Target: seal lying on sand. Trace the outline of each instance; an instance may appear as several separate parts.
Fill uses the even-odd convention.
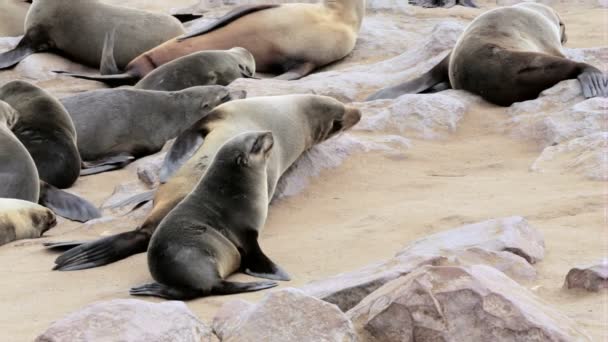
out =
[[[16,137],[11,130],[19,120],[19,113],[6,102],[0,100],[0,197],[3,198],[28,201],[34,203],[39,203],[51,209],[61,216],[78,221],[86,221],[100,216],[99,212],[93,205],[81,198],[58,189],[40,180],[36,166],[28,151]],[[44,226],[43,222],[30,222],[43,210],[33,205],[26,205],[15,202],[11,212],[6,212],[4,228],[8,237],[28,236],[42,233]],[[24,211],[33,213],[29,219],[22,215]],[[0,218],[5,208],[0,204]],[[28,222],[33,223],[27,228],[23,228],[28,226]],[[21,217],[25,217],[23,221],[19,221]],[[8,203],[5,209],[9,209]]]
[[[140,79],[156,68],[175,59],[195,52],[207,50],[225,50],[240,46],[253,53],[258,71],[279,74],[279,79],[292,80],[305,76],[317,68],[341,59],[350,53],[355,45],[358,33],[365,11],[365,0],[325,0],[317,4],[296,3],[277,5],[246,5],[238,7],[213,23],[182,36],[168,41],[142,54],[133,60],[123,69],[124,73]]]
[[[45,232],[55,226],[57,222],[55,214],[51,210],[32,202],[16,199],[0,198],[0,246],[16,240],[24,239],[39,238]]]
[[[271,132],[246,132],[233,137],[221,146],[202,178],[191,193],[172,210],[162,221],[152,237],[148,249],[148,265],[152,276],[158,282],[131,289],[131,295],[151,295],[169,299],[184,300],[212,294],[227,294],[259,290],[275,286],[274,282],[237,283],[225,281],[226,277],[240,269],[247,273],[274,279],[289,280],[288,276],[263,253],[257,240],[266,219],[268,208],[267,164],[274,144]]]
[[[160,185],[154,197],[154,207],[142,224],[135,230],[107,237],[87,243],[77,242],[58,243],[48,244],[52,248],[68,248],[76,246],[57,258],[55,269],[62,270],[73,270],[89,268],[103,265],[146,251],[150,237],[160,222],[194,187],[221,146],[232,137],[248,131],[271,131],[274,138],[274,144],[267,168],[268,200],[272,198],[280,176],[296,161],[301,154],[313,146],[349,129],[359,121],[361,115],[358,109],[346,106],[333,98],[314,95],[291,95],[287,96],[260,97],[234,101],[219,106],[179,136],[168,153],[161,174],[162,181],[167,182]]]
[[[164,42],[185,32],[180,22],[172,16],[105,4],[96,0],[38,0],[31,5],[25,20],[25,35],[14,49],[0,54],[0,69],[8,68],[18,63],[30,54],[52,50],[58,50],[75,61],[99,68],[105,36],[115,30],[119,38],[114,47],[114,53],[118,67],[123,68],[134,58],[144,52]]]
[[[564,80],[578,78],[585,97],[608,96],[608,78],[598,69],[588,64],[567,60],[562,51],[562,45],[567,39],[564,25],[556,11],[545,5],[534,3],[524,3],[509,7],[503,7],[486,12],[475,19],[460,37],[451,53],[442,62],[420,77],[402,84],[384,89],[371,96],[368,100],[395,98],[403,94],[412,94],[432,91],[434,87],[462,89],[478,94],[488,101],[501,106],[509,106],[514,103],[536,98],[544,90]]]
[[[101,172],[121,167],[138,158],[158,152],[168,140],[174,138],[218,105],[236,98],[244,98],[246,94],[242,91],[231,92],[223,86],[198,86],[175,92],[154,91],[124,88],[95,90],[64,98],[61,101],[71,116],[79,138],[77,144],[82,159],[86,161],[80,174],[85,175]]]

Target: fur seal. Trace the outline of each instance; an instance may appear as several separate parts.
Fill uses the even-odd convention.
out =
[[[244,132],[230,139],[220,147],[206,171],[196,186],[162,221],[152,236],[148,248],[148,266],[152,276],[157,282],[130,289],[131,295],[147,295],[179,300],[186,300],[213,294],[228,294],[259,290],[275,286],[275,282],[236,283],[225,281],[226,277],[240,269],[247,274],[280,280],[289,280],[289,276],[284,272],[263,253],[256,239],[266,220],[269,200],[268,196],[267,167],[274,142],[271,132]]]
[[[19,114],[19,119],[12,128],[13,132],[29,152],[34,160],[39,173],[40,179],[58,188],[66,188],[71,186],[78,178],[81,166],[81,161],[76,142],[76,131],[68,113],[58,100],[41,88],[27,82],[18,80],[7,83],[0,88],[0,99],[12,106]]]
[[[29,6],[26,1],[20,0],[3,0],[0,4],[0,37],[15,36],[19,36],[24,34],[24,25],[25,19]]]
[[[460,5],[466,7],[478,8],[478,7],[473,0],[409,0],[409,5],[421,6],[427,8],[438,8],[436,7],[450,8],[456,5]]]
[[[224,50],[239,46],[245,48],[254,55],[257,71],[279,74],[278,78],[288,80],[298,79],[318,68],[343,58],[351,52],[355,45],[358,33],[365,11],[365,0],[325,0],[317,4],[296,3],[276,5],[246,5],[238,7],[210,25],[200,28],[180,37],[172,39],[142,54],[133,60],[123,69],[125,73],[141,78],[156,68],[175,59],[197,51],[212,50]]]
[[[140,80],[140,75],[127,73],[119,74],[117,69],[114,75],[93,75],[77,74],[61,71],[54,72],[78,78],[104,82],[111,86],[130,85],[137,82],[134,87],[140,89],[170,91],[180,90],[195,86],[206,85],[219,85],[226,86],[238,78],[253,78],[255,73],[255,61],[253,55],[244,48],[236,47],[229,50],[212,50],[197,52],[181,57],[167,63],[152,71]]]
[[[244,91],[230,92],[228,88],[221,86],[198,86],[175,92],[169,92],[122,88],[116,89],[106,89],[91,91],[64,98],[61,101],[72,118],[79,139],[77,143],[81,158],[87,162],[83,163],[84,170],[80,171],[82,175],[92,174],[117,168],[125,165],[134,159],[155,153],[161,150],[166,141],[175,137],[218,105],[236,98],[245,98]]]
[[[40,0],[33,3],[28,11],[25,22],[25,35],[14,49],[0,54],[0,69],[8,68],[18,63],[30,54],[51,50],[58,50],[75,61],[95,67],[100,66],[104,39],[106,35],[116,30],[119,38],[113,50],[118,67],[123,68],[131,60],[142,53],[172,38],[184,33],[184,28],[178,20],[170,15],[149,12],[123,7],[108,5],[96,0]]]
[[[101,266],[146,251],[150,237],[163,218],[189,193],[204,173],[219,148],[229,139],[239,134],[249,131],[271,131],[274,138],[274,146],[267,165],[268,200],[272,198],[280,176],[309,148],[351,128],[360,120],[361,114],[357,108],[347,106],[330,97],[314,95],[290,95],[284,96],[259,97],[233,101],[220,105],[180,135],[167,154],[161,173],[161,184],[154,197],[154,207],[141,225],[135,230],[89,242],[69,242],[48,244],[52,248],[72,248],[57,258],[55,269],[62,270],[75,270]]]
[[[512,6],[494,9],[484,13],[471,22],[459,39],[450,54],[441,62],[425,74],[415,79],[393,87],[386,88],[372,95],[368,100],[394,98],[403,94],[420,93],[431,91],[436,87],[445,88],[463,89],[479,95],[488,101],[501,106],[509,106],[514,103],[537,98],[539,93],[563,80],[578,78],[585,97],[608,96],[608,78],[598,69],[588,64],[568,60],[562,52],[562,45],[567,39],[564,25],[556,11],[548,6],[536,3],[523,3]]]
[[[57,222],[55,214],[51,210],[32,202],[16,199],[0,198],[0,246],[16,240],[23,239],[39,238],[45,232],[55,226]]]
[[[85,200],[72,194],[62,191],[44,182],[39,180],[38,171],[34,162],[28,151],[16,137],[11,130],[19,120],[19,112],[4,101],[0,101],[0,197],[39,203],[51,209],[60,215],[66,218],[83,222],[100,216],[99,211],[91,204]],[[18,225],[23,225],[27,220],[20,223],[14,220],[7,220],[5,228],[10,230],[7,222],[12,222]],[[0,205],[0,213],[5,208]],[[22,205],[20,207],[28,207]]]

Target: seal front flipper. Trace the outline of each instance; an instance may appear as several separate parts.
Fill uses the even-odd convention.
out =
[[[115,204],[105,207],[106,209],[115,210],[123,208],[128,206],[132,207],[128,211],[130,212],[136,209],[142,205],[148,202],[153,200],[156,192],[156,190],[150,190],[132,196]]]
[[[169,178],[187,161],[188,161],[203,143],[204,139],[203,133],[200,128],[205,118],[204,117],[180,134],[176,139],[171,148],[167,153],[160,171],[159,178],[161,183],[166,183]]]
[[[58,189],[40,180],[40,190],[39,203],[44,206],[54,211],[58,215],[68,219],[81,222],[85,222],[92,219],[101,217],[101,212],[89,202],[82,198],[67,192]]]
[[[140,78],[137,76],[127,73],[111,75],[94,75],[78,74],[65,71],[57,70],[53,70],[54,73],[60,74],[71,77],[102,82],[112,87],[117,87],[123,85],[135,85]]]
[[[100,64],[100,75],[110,75],[119,74],[120,72],[114,57],[114,49],[116,29],[114,27],[110,32],[106,33],[103,46]]]
[[[303,63],[295,64],[289,68],[286,72],[280,75],[275,77],[275,79],[284,80],[296,80],[301,78],[311,73],[316,67],[315,63],[308,62]]]
[[[401,84],[392,87],[388,87],[381,90],[368,97],[365,101],[371,101],[383,99],[393,99],[405,94],[415,94],[427,92],[438,85],[447,82],[449,85],[449,65],[451,53],[450,53],[438,64],[426,73],[419,77]]]
[[[583,91],[583,95],[587,98],[590,98],[598,96],[601,97],[608,97],[608,78],[600,70],[596,68],[591,66],[586,66],[577,78],[581,85]]]
[[[69,250],[58,257],[55,261],[55,266],[53,270],[67,271],[78,270],[96,267],[109,264],[135,254],[145,252],[147,249],[150,235],[140,230],[135,230],[107,237],[86,243]]]
[[[266,5],[246,5],[240,6],[229,12],[225,15],[216,21],[177,38],[178,42],[186,39],[204,34],[215,30],[225,26],[238,19],[249,14],[260,11],[273,8],[281,6],[277,4],[268,4]]]
[[[291,280],[289,275],[281,267],[277,265],[264,254],[259,245],[259,244],[256,238],[247,242],[249,250],[246,253],[241,260],[241,269],[243,273],[256,277],[274,280],[285,281]]]
[[[42,30],[34,28],[30,28],[25,34],[14,49],[4,52],[0,54],[0,69],[4,69],[9,68],[17,64],[28,56],[34,53],[48,50],[49,44],[41,42],[46,40],[46,35],[42,33]],[[33,39],[33,37],[37,37],[39,39]],[[36,43],[36,41],[40,42],[42,43]]]
[[[120,155],[111,156],[104,159],[96,160],[97,161],[82,162],[82,169],[79,176],[83,176],[95,174],[111,170],[120,169],[132,162],[135,158],[134,156],[126,154],[118,154]]]
[[[214,286],[210,293],[201,290],[185,288],[178,288],[166,286],[158,283],[152,283],[133,288],[130,290],[130,294],[136,296],[153,296],[175,300],[188,300],[213,294],[224,295],[263,290],[274,287],[278,285],[276,282],[261,282],[239,283],[235,282],[221,281],[218,285]]]

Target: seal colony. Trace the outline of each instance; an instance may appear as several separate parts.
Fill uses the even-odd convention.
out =
[[[276,287],[275,281],[231,282],[226,279],[236,271],[271,280],[290,280],[290,275],[264,253],[258,240],[280,177],[310,148],[354,127],[361,118],[361,111],[327,96],[295,94],[244,99],[246,93],[224,87],[241,77],[254,78],[256,71],[276,74],[280,80],[296,80],[347,56],[354,49],[365,12],[366,0],[325,0],[314,4],[250,5],[240,6],[214,22],[185,34],[183,26],[171,16],[103,4],[96,0],[36,0],[31,6],[25,20],[25,35],[13,50],[0,54],[0,69],[11,67],[34,52],[55,50],[76,61],[100,68],[100,75],[67,75],[131,87],[84,92],[58,100],[42,88],[24,81],[11,81],[0,88],[0,244],[23,238],[37,238],[56,224],[56,215],[82,221],[101,216],[95,207],[83,199],[57,188],[70,188],[80,176],[120,168],[137,158],[156,153],[171,139],[175,138],[160,168],[158,189],[143,193],[126,201],[138,204],[153,200],[152,209],[137,229],[95,240],[48,243],[48,248],[68,249],[55,260],[54,270],[68,271],[99,267],[148,250],[148,266],[154,283],[132,288],[130,294],[185,300],[213,294],[230,294]],[[488,11],[472,21],[447,57],[427,73],[415,79],[378,92],[369,99],[392,98],[407,93],[426,93],[448,88],[465,89],[501,106],[537,97],[540,92],[565,79],[578,78],[585,97],[608,96],[608,81],[598,68],[566,59],[561,49],[566,39],[565,27],[556,11],[544,5],[527,3]],[[474,1],[436,1],[417,1],[435,7],[457,3],[474,8]]]
[[[460,37],[451,53],[427,73],[413,80],[391,87],[383,89],[369,97],[368,100],[387,99],[399,97],[400,95],[422,93],[445,88],[463,89],[479,95],[488,101],[503,106],[509,106],[514,103],[536,98],[544,90],[564,80],[578,78],[585,97],[608,96],[608,78],[597,68],[588,64],[576,62],[567,59],[562,51],[562,45],[567,39],[564,24],[556,11],[545,5],[534,3],[523,3],[508,7],[504,7],[491,10],[479,16],[471,23]]]

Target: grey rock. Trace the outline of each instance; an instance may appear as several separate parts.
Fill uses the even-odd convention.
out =
[[[602,289],[608,288],[608,258],[606,258],[594,265],[574,268],[573,268],[567,274],[564,286],[568,289],[578,288],[593,292],[596,292]]]

